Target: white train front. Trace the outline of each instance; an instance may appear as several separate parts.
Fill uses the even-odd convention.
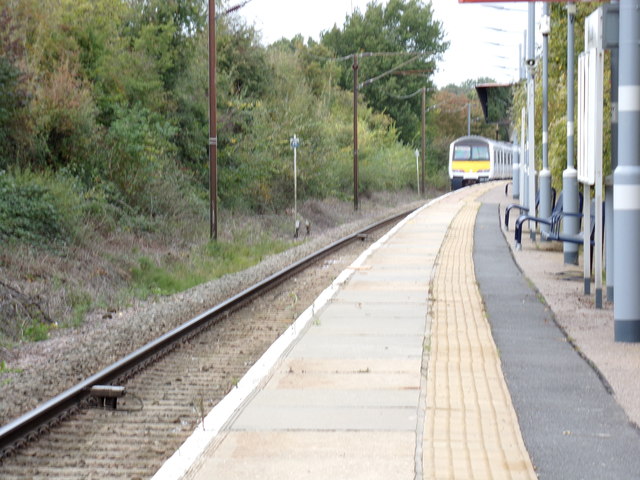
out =
[[[449,161],[449,174],[452,190],[476,183],[491,180],[512,178],[513,165],[519,152],[518,146],[510,143],[501,142],[478,136],[465,136],[455,140],[450,144]]]

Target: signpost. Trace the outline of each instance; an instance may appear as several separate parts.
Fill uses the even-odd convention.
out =
[[[420,194],[420,175],[419,160],[420,152],[417,148],[415,151],[416,163],[417,184],[418,193]]]
[[[290,141],[290,145],[293,150],[294,154],[293,166],[294,188],[294,223],[297,234],[299,228],[299,224],[297,218],[297,149],[300,143],[300,139],[294,134]]]

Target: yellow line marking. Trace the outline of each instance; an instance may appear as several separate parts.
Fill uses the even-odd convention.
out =
[[[425,424],[424,479],[533,479],[537,478],[522,438],[518,422],[503,375],[498,351],[492,337],[476,281],[472,257],[473,245],[473,228],[480,203],[473,201],[465,204],[452,222],[440,251],[432,287],[433,294],[431,342],[427,379],[427,407]]]

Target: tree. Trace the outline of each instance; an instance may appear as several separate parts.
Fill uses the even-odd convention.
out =
[[[153,58],[157,64],[166,89],[172,90],[177,80],[192,59],[197,35],[205,30],[207,23],[206,1],[200,0],[128,0],[136,14],[129,27],[131,36],[135,39],[136,48],[143,50]]]
[[[360,77],[363,81],[395,69],[394,73],[364,87],[362,93],[371,107],[380,112],[387,112],[395,121],[402,140],[409,144],[419,139],[421,102],[420,97],[399,101],[397,97],[409,94],[425,86],[431,94],[434,90],[432,78],[438,60],[447,47],[441,23],[433,19],[432,6],[419,0],[390,0],[386,5],[370,2],[364,14],[357,10],[345,20],[342,30],[336,26],[322,35],[321,43],[330,48],[340,57],[363,52],[394,53],[390,55],[363,58],[359,63]],[[350,89],[352,84],[352,66],[345,62],[339,82],[341,88]],[[414,60],[398,69],[398,65],[413,58]]]

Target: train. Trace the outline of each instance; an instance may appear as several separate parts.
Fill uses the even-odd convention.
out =
[[[450,144],[449,161],[449,175],[451,182],[451,189],[455,190],[468,185],[491,180],[512,178],[513,170],[513,164],[517,162],[517,156],[519,152],[518,146],[511,143],[498,141],[479,136],[464,136],[455,140]]]

